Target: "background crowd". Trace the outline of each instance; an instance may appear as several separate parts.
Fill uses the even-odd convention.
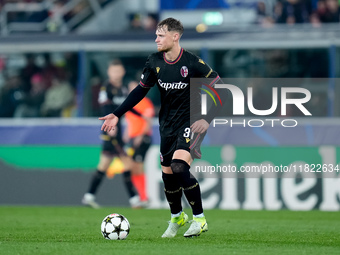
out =
[[[0,54],[0,117],[72,117],[77,116],[77,96],[79,92],[78,82],[80,73],[78,67],[79,55],[75,52],[53,54],[40,52],[28,54]],[[209,53],[214,60],[211,64],[222,77],[260,77],[283,78],[300,77],[323,78],[328,77],[329,67],[328,53],[327,49],[310,49],[290,50],[284,49],[268,50],[253,49],[249,50],[228,49],[221,51],[213,51]],[[340,0],[274,0],[270,1],[256,1],[256,8],[257,15],[256,23],[264,27],[271,27],[277,24],[311,24],[316,27],[320,27],[325,23],[340,23]],[[7,22],[40,22],[48,18],[46,31],[53,32],[57,31],[61,23],[66,22],[79,13],[89,7],[89,0],[80,0],[67,12],[63,11],[73,1],[65,0],[44,1],[40,0],[2,0],[0,4],[0,10],[7,3],[23,4],[28,3],[39,3],[45,6],[41,11],[24,11],[8,12]],[[105,73],[100,71],[99,62],[105,61],[91,61],[91,56],[87,56],[90,61],[87,77],[88,82],[84,97],[90,108],[83,116],[99,116],[99,107],[97,102],[99,89],[105,79]],[[145,31],[153,33],[159,20],[159,14],[146,12],[142,13],[131,13],[126,16],[128,27],[124,30],[131,33]],[[138,80],[144,62],[147,56],[146,52],[145,55],[121,58],[128,72],[128,79]],[[326,116],[327,87],[317,95],[319,101],[315,105],[321,105],[315,116]],[[149,93],[156,108],[160,106],[159,97],[155,90]],[[97,0],[100,5],[104,6],[114,0]]]
[[[293,24],[310,23],[316,26],[320,26],[321,23],[339,23],[340,19],[340,0],[279,0],[275,2],[275,3],[273,8],[268,10],[266,6],[264,1],[259,1],[257,7],[258,23],[265,25],[276,24]]]

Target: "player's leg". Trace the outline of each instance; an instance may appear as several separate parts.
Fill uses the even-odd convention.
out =
[[[134,149],[134,152],[132,156],[132,181],[138,192],[143,205],[147,206],[148,202],[148,198],[146,190],[146,177],[144,171],[144,160],[147,152],[151,144],[151,137],[147,135],[144,135],[142,141],[138,147]]]
[[[135,189],[135,187],[132,181],[132,165],[133,163],[131,157],[130,157],[126,155],[121,155],[120,158],[124,164],[125,170],[123,173],[123,179],[126,190],[129,196],[129,202],[132,208],[141,208],[142,206],[139,195],[137,193]]]
[[[171,167],[166,167],[162,166],[162,177],[164,184],[164,189],[165,195],[170,207],[171,214],[171,218],[168,227],[161,237],[166,238],[170,238],[175,237],[180,227],[185,225],[188,221],[188,216],[182,210],[181,200],[182,194],[182,188],[179,184],[177,180],[172,172]]]
[[[171,163],[171,167],[174,174],[178,179],[182,187],[187,200],[190,205],[192,209],[193,215],[193,222],[188,230],[188,231],[183,235],[187,237],[192,236],[198,236],[202,232],[207,230],[207,226],[204,214],[202,205],[201,192],[199,184],[197,180],[190,172],[190,166],[194,158],[201,158],[200,146],[204,138],[205,134],[193,134],[188,126],[183,126],[179,131],[176,143],[176,149],[173,155],[173,159]]]
[[[164,185],[164,189],[165,195],[170,207],[171,219],[168,227],[161,237],[166,238],[171,238],[177,235],[178,230],[181,226],[185,225],[188,220],[188,217],[182,210],[181,200],[182,196],[182,188],[176,177],[174,175],[171,169],[171,162],[173,153],[175,148],[175,144],[173,142],[174,139],[165,138],[161,138],[161,157],[162,173],[162,177]]]
[[[104,177],[105,177],[106,170],[109,166],[113,158],[113,155],[112,155],[106,151],[102,151],[100,155],[99,164],[98,162],[97,168],[93,174],[91,178],[89,187],[88,191],[84,195],[82,201],[83,204],[88,205],[94,208],[99,208],[99,206],[96,202],[95,199],[98,189],[102,182]]]
[[[131,173],[132,161],[131,157],[128,156],[124,149],[124,143],[123,141],[121,132],[118,131],[116,135],[112,140],[111,142],[113,147],[112,150],[115,154],[119,156],[119,157],[123,163],[124,166],[123,179],[124,184],[129,197],[129,202],[132,208],[139,208],[141,207],[140,203],[140,199],[133,185],[131,178]]]
[[[181,149],[175,151],[171,164],[171,168],[174,174],[179,181],[183,189],[186,198],[190,205],[192,209],[193,215],[193,220],[191,225],[189,229],[185,232],[184,236],[187,237],[198,236],[203,232],[207,231],[208,227],[203,211],[200,186],[197,180],[190,172],[190,164],[192,163],[192,159],[190,153],[186,150]]]

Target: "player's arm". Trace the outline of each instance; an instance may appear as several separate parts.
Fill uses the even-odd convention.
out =
[[[201,59],[197,59],[194,64],[195,69],[197,73],[196,77],[206,78],[209,86],[214,87],[216,83],[223,83],[219,76],[217,72],[215,71]],[[210,107],[207,114],[208,115],[202,116],[202,118],[198,120],[191,125],[191,131],[194,133],[204,133],[209,127],[210,123],[219,112],[222,108],[222,105],[216,105],[218,106],[214,108]],[[227,99],[228,94],[226,93],[222,95],[221,96],[221,100],[222,102]]]

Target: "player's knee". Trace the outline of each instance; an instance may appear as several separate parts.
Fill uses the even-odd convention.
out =
[[[179,159],[173,159],[171,162],[171,170],[172,170],[174,174],[180,173],[189,172],[190,166],[188,163],[183,160]]]

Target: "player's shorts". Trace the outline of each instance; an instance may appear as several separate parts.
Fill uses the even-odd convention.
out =
[[[145,158],[147,152],[152,142],[151,136],[147,135],[146,135],[142,137],[144,138],[143,139],[139,147],[137,148],[133,148],[132,144],[133,146],[134,139],[132,139],[130,143],[131,143],[131,148],[133,151],[132,155],[132,159],[136,162],[143,162]]]
[[[191,130],[189,126],[184,126],[178,130],[177,135],[169,136],[161,136],[160,155],[161,165],[164,166],[169,167],[172,161],[173,155],[176,150],[184,150],[188,151],[191,155],[192,159],[198,158],[199,160],[201,157],[201,152],[200,147],[206,133],[200,134],[194,134],[196,133],[191,134]]]
[[[101,140],[103,141],[102,146],[102,153],[103,153],[109,156],[126,156],[126,153],[124,149],[124,143],[121,137],[121,136],[112,137],[106,134],[101,134]]]

